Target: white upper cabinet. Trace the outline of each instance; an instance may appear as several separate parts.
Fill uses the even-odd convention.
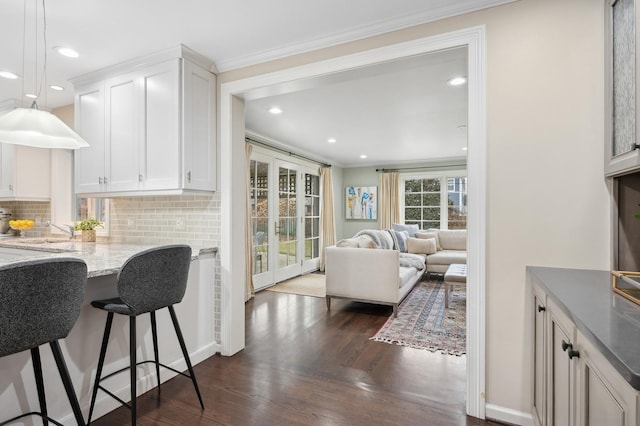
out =
[[[607,36],[605,41],[606,61],[605,73],[606,77],[606,85],[605,102],[606,108],[605,131],[605,176],[623,175],[640,169],[640,153],[637,128],[640,121],[640,94],[638,82],[638,76],[640,72],[639,56],[635,53],[640,44],[640,31],[637,31],[638,18],[640,14],[634,0],[605,0],[606,32]]]
[[[216,82],[215,75],[209,72],[201,58],[181,45],[180,48],[155,54],[136,62],[97,72],[74,80],[76,88],[76,127],[91,146],[75,152],[76,192],[96,196],[106,195],[110,196],[136,194],[168,194],[189,191],[215,191],[216,134],[215,94]]]
[[[0,200],[47,201],[51,196],[51,150],[4,143],[0,143]]]

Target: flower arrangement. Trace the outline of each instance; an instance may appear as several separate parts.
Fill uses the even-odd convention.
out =
[[[83,230],[81,231],[89,230],[93,230],[97,227],[104,227],[104,223],[94,218],[88,218],[78,222],[75,222],[74,227],[75,230]]]

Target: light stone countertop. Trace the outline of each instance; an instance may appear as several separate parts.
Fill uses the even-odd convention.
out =
[[[0,266],[18,261],[28,260],[45,257],[67,257],[80,258],[86,262],[88,269],[88,278],[113,274],[117,273],[128,258],[138,252],[161,245],[162,244],[131,244],[104,242],[86,243],[79,240],[65,240],[57,238],[2,238],[0,242],[0,248],[19,249],[32,251],[32,253],[26,253],[18,258],[7,260],[0,259]],[[192,247],[193,251],[193,259],[206,253],[216,253],[218,248],[212,247],[196,249]]]

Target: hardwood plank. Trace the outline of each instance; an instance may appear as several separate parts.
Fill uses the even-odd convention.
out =
[[[183,377],[177,377],[163,384],[161,394],[154,389],[138,398],[138,425],[428,425],[495,425],[499,423],[471,418],[465,415],[465,357],[448,356],[369,340],[385,322],[391,313],[392,308],[334,299],[331,311],[327,312],[324,299],[264,291],[246,304],[246,349],[232,357],[213,356],[195,367],[206,409],[201,412],[191,382]],[[93,422],[97,426],[129,425],[129,412],[124,406]]]

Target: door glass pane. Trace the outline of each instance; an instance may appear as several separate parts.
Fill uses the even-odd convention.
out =
[[[618,0],[612,7],[613,22],[612,71],[613,77],[612,98],[613,144],[613,156],[619,155],[633,150],[635,146],[635,119],[636,115],[635,84],[635,63],[636,59],[635,48],[635,19],[634,0]]]
[[[268,164],[257,161],[251,160],[250,165],[250,186],[249,190],[252,213],[251,215],[253,238],[254,275],[269,271],[268,253],[269,254],[268,228],[269,224],[268,209],[268,197],[269,193],[268,184]]]
[[[307,173],[305,173],[305,215],[304,220],[305,228],[304,233],[305,237],[304,256],[304,260],[311,260],[319,257],[319,241],[320,231],[319,227],[320,195],[320,185],[319,176]]]
[[[296,197],[297,193],[296,186],[296,171],[288,169],[283,167],[279,167],[278,181],[279,195],[279,219],[278,240],[279,244],[278,251],[278,265],[280,268],[296,264],[297,262],[297,212]]]

